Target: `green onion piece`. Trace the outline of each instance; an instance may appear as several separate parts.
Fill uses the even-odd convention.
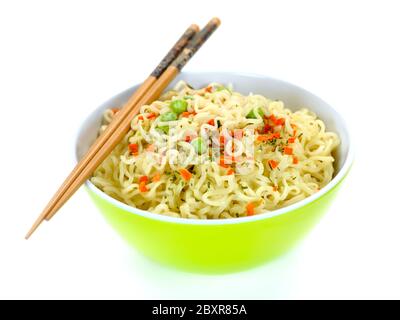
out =
[[[169,126],[158,126],[158,130],[159,129],[165,133],[166,134],[170,133],[169,132]]]
[[[251,119],[257,119],[256,113],[262,117],[264,114],[261,108],[259,108],[256,110],[254,109],[247,114],[246,118]]]

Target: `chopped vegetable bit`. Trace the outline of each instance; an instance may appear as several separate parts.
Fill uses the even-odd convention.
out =
[[[196,153],[201,154],[205,153],[206,151],[206,147],[204,142],[202,138],[198,137],[191,141],[191,143],[194,148]]]
[[[188,103],[184,100],[175,100],[170,103],[169,108],[175,113],[179,115],[187,110],[187,107]]]
[[[284,147],[284,154],[288,155],[292,155],[293,153],[293,148],[289,147]]]
[[[138,118],[138,120],[142,120],[143,122],[144,118],[141,114]]]
[[[288,139],[288,143],[294,143],[296,138],[297,137],[291,137]]]
[[[207,123],[212,126],[216,126],[215,125],[214,119],[210,119]]]
[[[134,144],[129,144],[128,147],[130,151],[133,155],[137,155],[138,153],[138,144],[132,143]]]
[[[197,113],[194,111],[190,112],[186,111],[181,113],[182,117],[186,117],[185,118],[192,116],[191,115],[195,116]]]
[[[231,168],[229,168],[227,172],[227,175],[233,175],[234,174],[234,170]]]
[[[168,134],[169,132],[169,126],[167,125],[165,126],[158,126],[158,129],[162,130],[165,134]]]
[[[157,117],[157,115],[153,112],[148,115],[147,116],[148,119],[153,119]]]
[[[165,113],[160,116],[160,120],[163,122],[175,121],[178,118],[176,113],[172,112],[168,112],[166,113]]]
[[[205,90],[206,92],[211,93],[212,91],[212,87],[210,86],[206,87]]]
[[[189,143],[191,141],[191,137],[192,136],[188,135],[185,137],[185,141]]]
[[[273,133],[268,135],[258,135],[257,137],[257,141],[268,141],[276,139],[279,139],[280,137],[280,133],[278,132]]]
[[[258,116],[263,117],[264,115],[263,110],[260,108],[259,108],[256,110],[254,109],[249,112],[246,116],[246,118],[251,119],[256,119],[258,118],[257,115],[260,115]]]
[[[148,182],[149,179],[148,176],[141,176],[139,179],[140,184],[142,182]]]
[[[255,207],[254,203],[250,202],[251,203],[248,203],[246,207],[247,215],[248,216],[253,216],[255,213]]]
[[[157,173],[153,176],[152,181],[153,182],[158,182],[161,178],[161,174],[159,173]]]
[[[278,162],[274,160],[273,161],[272,159],[268,161],[268,163],[271,168],[271,169],[275,169],[278,165]]]
[[[297,157],[295,156],[293,156],[293,164],[298,164],[299,161]]]
[[[146,186],[146,182],[144,181],[143,181],[139,183],[139,191],[142,192],[147,192],[149,190]]]
[[[183,180],[188,181],[191,179],[192,175],[187,169],[182,168],[181,170],[180,168],[180,173],[183,179]]]

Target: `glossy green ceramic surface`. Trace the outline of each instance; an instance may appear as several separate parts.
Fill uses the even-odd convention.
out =
[[[189,271],[207,273],[221,273],[238,271],[254,267],[285,253],[307,234],[320,219],[335,196],[342,181],[326,194],[312,202],[294,210],[275,216],[259,220],[239,223],[214,225],[208,224],[184,224],[157,220],[131,213],[115,206],[89,189],[89,193],[96,204],[108,222],[121,236],[128,243],[146,256],[160,263]]]

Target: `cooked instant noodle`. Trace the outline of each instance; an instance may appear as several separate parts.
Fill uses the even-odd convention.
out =
[[[204,88],[197,90],[180,81],[174,89],[162,95],[159,100],[141,107],[140,112],[131,122],[131,129],[117,147],[97,169],[90,180],[100,189],[112,197],[134,207],[155,213],[182,218],[209,219],[244,217],[273,210],[293,204],[317,192],[332,180],[334,172],[334,158],[332,154],[340,142],[336,133],[326,131],[324,123],[311,111],[303,109],[293,112],[285,107],[282,101],[277,101],[255,94],[245,96],[217,83],[212,83]],[[104,113],[101,131],[111,122],[118,109],[107,109]]]

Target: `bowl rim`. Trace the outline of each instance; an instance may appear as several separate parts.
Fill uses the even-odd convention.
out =
[[[219,225],[248,223],[271,218],[291,212],[306,206],[321,198],[333,189],[345,178],[351,167],[354,159],[354,148],[349,130],[345,119],[328,103],[313,93],[299,86],[287,81],[276,78],[255,73],[238,72],[220,71],[189,71],[180,73],[187,76],[193,75],[212,74],[249,77],[266,79],[270,80],[291,86],[319,99],[324,102],[336,113],[344,128],[343,136],[347,136],[348,148],[347,156],[342,166],[332,180],[318,192],[306,198],[288,206],[275,210],[262,213],[248,217],[217,219],[193,219],[173,217],[155,213],[130,206],[120,201],[113,198],[98,188],[88,179],[85,183],[86,187],[95,194],[104,200],[124,211],[149,219],[172,223],[196,225]],[[137,84],[125,90],[120,92],[107,100],[106,103],[125,92],[130,90],[138,85]],[[82,127],[81,126],[76,137],[75,150],[75,164],[77,161],[76,148]],[[99,108],[98,106],[93,112]]]

